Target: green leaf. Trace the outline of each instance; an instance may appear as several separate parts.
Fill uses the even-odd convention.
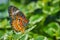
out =
[[[53,36],[57,36],[55,35],[57,30],[58,30],[58,24],[54,22],[53,22],[49,24],[43,29],[43,30],[52,37]]]
[[[35,15],[30,17],[30,22],[28,23],[33,24],[34,24],[41,21],[44,17],[40,15]]]

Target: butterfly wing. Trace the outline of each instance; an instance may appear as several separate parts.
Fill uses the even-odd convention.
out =
[[[10,6],[8,10],[9,11],[9,15],[11,19],[11,25],[14,30],[19,31],[24,31],[25,29],[25,27],[28,23],[28,21],[22,12],[19,11],[19,9],[13,6]]]

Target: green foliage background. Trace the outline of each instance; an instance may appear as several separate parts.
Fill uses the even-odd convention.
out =
[[[60,4],[59,6],[60,1],[58,0],[0,0],[0,40],[60,40]],[[12,5],[15,6],[21,10],[19,11],[22,11],[25,15],[29,21],[29,25],[28,23],[27,28],[24,34],[20,32],[18,33],[13,32],[12,28],[11,28],[9,16],[8,11],[8,7]]]

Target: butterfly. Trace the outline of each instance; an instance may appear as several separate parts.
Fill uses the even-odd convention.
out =
[[[9,6],[8,11],[10,19],[10,22],[13,29],[18,32],[20,31],[22,32],[26,31],[25,30],[26,25],[27,27],[28,21],[25,16],[19,9],[14,6]]]

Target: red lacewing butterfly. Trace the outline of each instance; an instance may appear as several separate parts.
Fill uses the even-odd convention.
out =
[[[19,9],[13,6],[10,6],[8,9],[10,20],[11,18],[10,22],[12,27],[15,31],[19,31],[24,32],[25,31],[25,27],[28,23],[28,21],[25,16],[20,10],[19,12]]]

